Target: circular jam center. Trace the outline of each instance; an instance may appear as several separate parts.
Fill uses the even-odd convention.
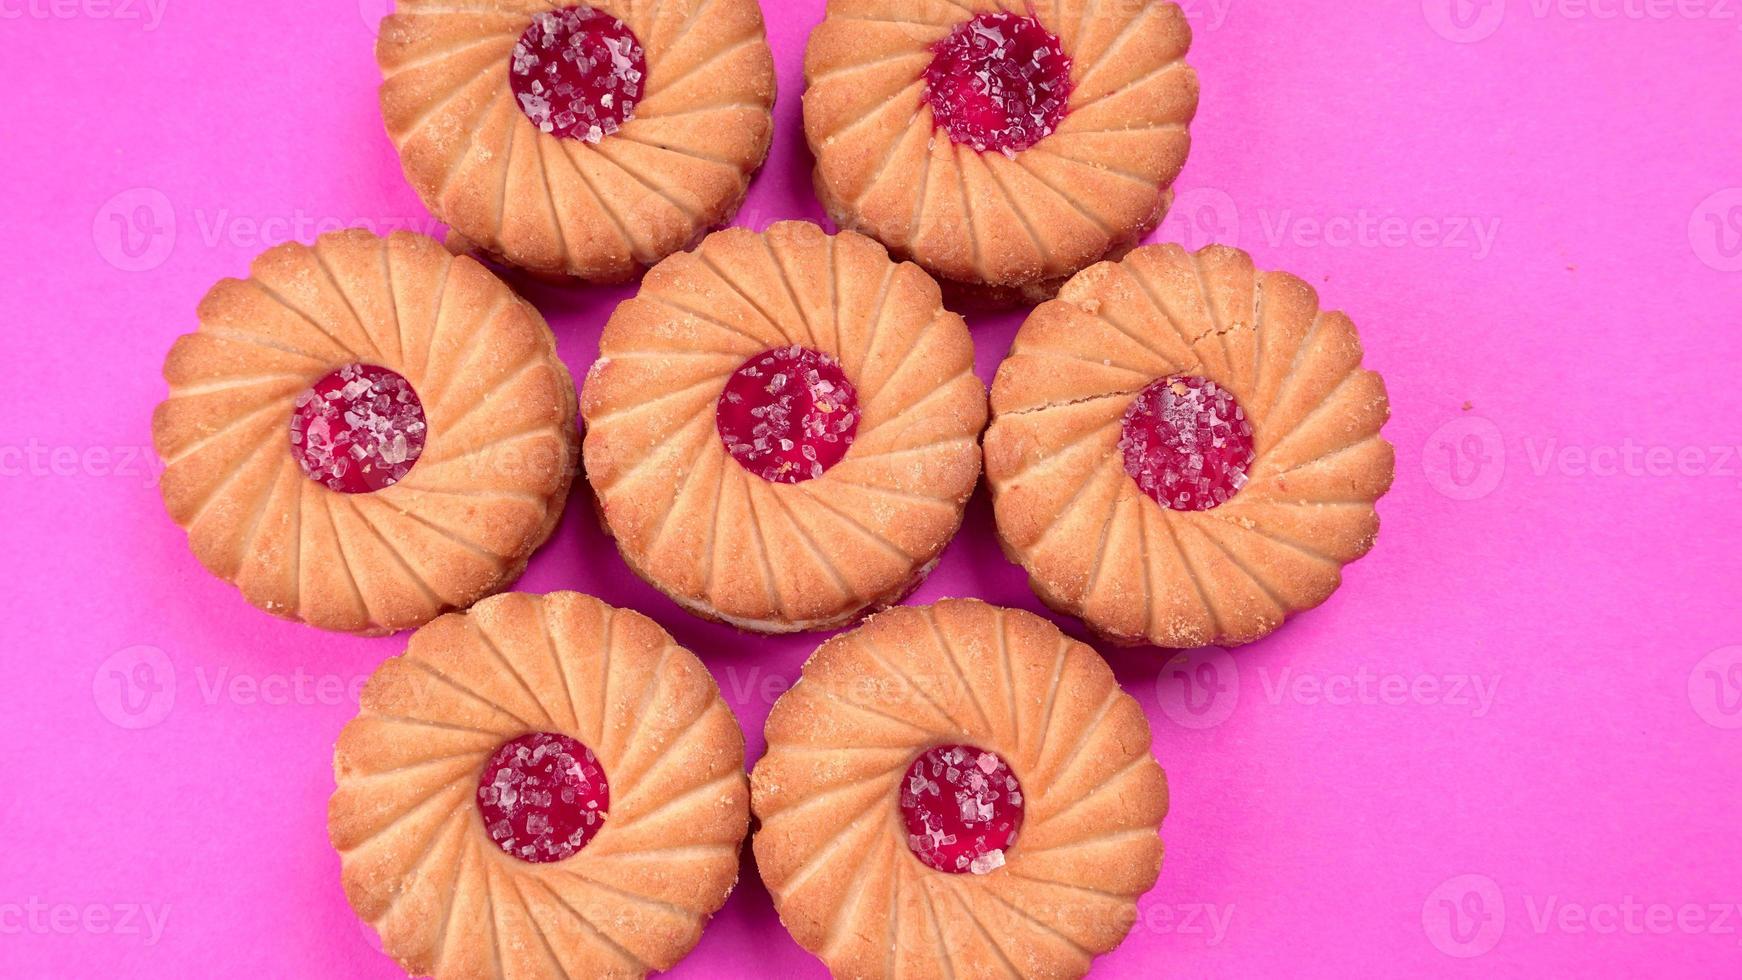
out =
[[[620,20],[583,4],[536,14],[512,52],[509,82],[515,98],[526,117],[544,133],[596,143],[616,132],[631,119],[643,93],[647,67],[644,49],[632,31]]]
[[[797,483],[819,477],[845,455],[853,442],[861,415],[856,392],[836,358],[813,349],[796,346],[768,351],[745,362],[729,379],[717,404],[717,429],[728,453],[749,471],[770,482]]]
[[[1124,416],[1120,445],[1126,470],[1144,492],[1164,507],[1182,511],[1206,511],[1229,501],[1246,483],[1254,455],[1253,430],[1235,396],[1211,380],[1193,376],[1177,376],[1156,381],[1140,393]]]
[[[912,762],[902,783],[899,804],[911,851],[925,864],[936,870],[952,873],[987,874],[1005,864],[1004,851],[1014,843],[1022,823],[1024,808],[1021,786],[1007,763],[998,755],[966,744],[931,747]]]
[[[926,99],[933,109],[935,123],[943,127],[954,142],[983,151],[990,149],[1012,154],[1029,148],[1051,134],[1064,118],[1071,89],[1071,61],[1057,38],[1031,17],[1004,12],[982,14],[961,24],[933,48],[934,58],[926,73]]]
[[[328,374],[298,396],[290,423],[291,450],[306,476],[337,492],[367,493],[393,486],[407,475],[423,452],[428,433],[422,402],[408,381],[393,370],[373,365],[349,364]]]
[[[540,732],[523,735],[500,745],[479,776],[477,802],[487,833],[504,853],[535,864],[562,861],[582,849],[603,826],[609,806],[609,788],[603,769],[590,749],[570,737],[557,733]]]

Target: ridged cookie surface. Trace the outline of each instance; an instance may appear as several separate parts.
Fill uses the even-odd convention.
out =
[[[1171,185],[1185,164],[1198,97],[1197,76],[1184,60],[1191,43],[1190,29],[1178,5],[1160,0],[1042,0],[1019,3],[991,0],[829,0],[827,17],[811,36],[807,48],[804,117],[807,140],[816,158],[815,183],[820,198],[837,224],[878,238],[897,256],[911,259],[946,281],[987,288],[982,296],[1033,303],[1049,297],[1070,274],[1134,246],[1163,216]],[[1070,93],[1064,116],[1050,135],[1020,151],[983,150],[954,140],[939,126],[927,97],[927,73],[941,41],[977,15],[1001,11],[1031,17],[1055,37],[1070,62]]]
[[[322,236],[313,246],[285,243],[256,258],[249,279],[219,281],[199,304],[199,330],[177,339],[163,367],[171,392],[154,414],[154,442],[166,465],[161,488],[166,505],[205,568],[236,585],[251,603],[276,615],[331,630],[376,634],[414,627],[511,585],[559,520],[579,457],[574,386],[543,317],[480,264],[451,255],[432,239],[401,231],[385,239],[353,229]],[[372,493],[339,493],[305,474],[292,450],[291,419],[311,384],[352,363],[384,367],[404,377],[416,392],[427,420],[427,443],[403,480]]]
[[[465,614],[446,615],[413,634],[405,654],[382,663],[363,691],[360,714],[343,729],[333,757],[337,788],[329,804],[328,832],[341,857],[344,890],[355,912],[378,932],[385,951],[418,977],[637,977],[673,966],[694,947],[709,917],[723,904],[737,880],[740,848],[749,823],[742,732],[704,665],[649,619],[576,593],[510,594],[489,598]],[[593,750],[610,786],[610,802],[600,830],[572,856],[545,864],[521,860],[498,846],[480,813],[480,774],[499,745],[532,732],[565,735]]]
[[[1169,244],[1138,249],[1120,262],[1096,265],[1077,276],[1024,323],[996,376],[985,451],[998,528],[1007,553],[1027,570],[1036,593],[1056,610],[1083,618],[1096,632],[1116,641],[1179,648],[1251,642],[1273,632],[1289,615],[1321,605],[1340,585],[1342,567],[1370,551],[1380,526],[1374,505],[1392,483],[1395,451],[1379,434],[1390,413],[1381,376],[1362,367],[1363,348],[1348,316],[1321,309],[1313,287],[1290,274],[1259,272],[1244,252],[1217,245],[1193,254]],[[1157,381],[1178,376],[1207,378],[1236,397],[1251,428],[1253,456],[1244,486],[1221,506],[1195,511],[1164,507],[1141,489],[1126,467],[1122,421],[1140,393]]]
[[[536,0],[402,0],[381,25],[376,53],[384,78],[379,100],[389,136],[398,150],[406,176],[429,210],[467,241],[510,264],[543,274],[601,282],[624,282],[734,216],[770,146],[776,82],[757,0],[600,0],[590,6],[632,30],[645,56],[644,86],[632,116],[619,130],[594,141],[560,135],[535,124],[509,85],[516,48],[535,17],[551,15],[554,5]]]
[[[1151,731],[1138,704],[1122,690],[1098,653],[1032,613],[996,608],[976,600],[945,600],[932,606],[892,608],[824,644],[805,665],[801,679],[777,702],[765,726],[768,749],[752,773],[752,806],[760,824],[752,843],[758,869],[789,932],[839,977],[1078,977],[1087,972],[1093,957],[1117,947],[1136,920],[1136,900],[1156,883],[1164,850],[1157,832],[1169,805],[1165,776],[1150,752]],[[962,743],[1000,755],[1020,781],[1026,809],[1020,833],[988,873],[950,874],[926,865],[913,851],[898,808],[911,762],[930,747]]]
[[[956,531],[980,470],[979,436],[986,419],[985,387],[973,372],[973,345],[963,319],[943,308],[938,285],[915,265],[893,262],[881,245],[854,233],[831,237],[808,223],[783,222],[760,234],[733,228],[710,236],[696,251],[673,256],[648,273],[637,296],[618,307],[603,332],[600,355],[582,391],[586,468],[607,528],[633,570],[693,613],[755,631],[776,632],[832,628],[897,599],[919,583]],[[729,380],[753,357],[795,347],[820,352],[836,364],[855,390],[861,417],[846,456],[813,479],[776,483],[750,471],[725,449],[716,414]]]

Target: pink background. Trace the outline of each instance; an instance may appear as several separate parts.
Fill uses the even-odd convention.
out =
[[[1179,207],[1158,238],[1238,242],[1266,266],[1295,270],[1354,316],[1394,398],[1398,473],[1379,546],[1324,608],[1235,654],[1105,651],[1148,713],[1173,792],[1166,867],[1125,946],[1098,963],[1098,976],[1449,973],[1742,974],[1742,838],[1735,826],[1742,753],[1742,458],[1742,338],[1742,71],[1742,18],[1732,4],[1436,0],[1391,2],[1192,0],[1203,101]],[[0,620],[7,669],[0,737],[0,975],[396,976],[345,906],[324,827],[333,738],[354,709],[349,689],[404,640],[333,637],[265,617],[199,568],[161,507],[145,457],[162,356],[207,287],[269,244],[339,225],[427,226],[377,119],[371,24],[388,0],[275,4],[140,0],[0,0],[0,62],[6,70],[0,296],[5,343],[0,458],[8,611]],[[520,585],[527,590],[578,589],[653,615],[710,664],[746,726],[753,758],[769,704],[818,639],[760,640],[694,621],[630,577],[577,496],[566,521]],[[799,128],[800,52],[823,0],[767,0],[782,87],[775,149],[740,224],[818,216]],[[782,930],[751,868],[679,976],[823,975]],[[918,601],[963,594],[1038,609],[1018,572],[998,555],[984,494]],[[592,361],[602,320],[627,291],[531,288],[578,377]],[[980,370],[989,379],[1020,317],[976,318]]]

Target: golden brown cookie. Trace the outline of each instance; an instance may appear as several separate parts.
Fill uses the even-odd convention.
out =
[[[1177,5],[1161,0],[829,0],[827,17],[811,36],[806,57],[805,129],[816,158],[816,192],[836,224],[865,233],[982,300],[1035,303],[1051,296],[1066,278],[1095,262],[1124,253],[1159,223],[1189,149],[1188,129],[1198,102],[1198,80],[1186,60],[1191,30]]]
[[[608,0],[565,7],[535,0],[397,0],[397,10],[381,23],[376,55],[385,78],[379,97],[386,125],[410,182],[430,210],[466,241],[512,265],[546,276],[571,276],[595,282],[623,282],[734,216],[769,148],[776,83],[758,0]]]
[[[1321,310],[1315,290],[1287,273],[1259,273],[1246,253],[1218,245],[1193,254],[1169,245],[1139,248],[1121,262],[1100,264],[1078,275],[1024,323],[996,377],[985,453],[997,524],[1006,553],[1026,569],[1036,592],[1050,607],[1078,617],[1109,640],[1179,648],[1251,642],[1271,633],[1290,615],[1318,606],[1340,585],[1342,567],[1370,551],[1380,525],[1374,506],[1393,481],[1394,449],[1379,435],[1390,410],[1383,379],[1361,367],[1363,348],[1347,315]]]
[[[436,620],[413,634],[405,654],[382,663],[363,690],[360,714],[340,733],[333,761],[338,786],[329,804],[328,832],[341,857],[344,891],[355,912],[379,933],[385,952],[418,976],[635,977],[670,968],[688,953],[736,883],[748,812],[742,731],[704,665],[649,619],[573,592],[545,595],[504,594]]]
[[[635,572],[693,613],[763,633],[833,628],[902,597],[924,578],[958,527],[981,467],[977,438],[986,420],[985,388],[973,372],[973,346],[964,320],[943,308],[937,284],[915,265],[895,263],[880,245],[853,232],[830,238],[814,225],[787,221],[761,235],[735,228],[710,236],[696,251],[673,256],[648,273],[637,297],[619,306],[602,333],[600,358],[588,375],[582,399],[586,467],[606,528]]]
[[[574,385],[540,314],[474,260],[453,257],[432,239],[402,231],[384,239],[354,229],[273,248],[255,259],[249,279],[219,281],[199,304],[199,330],[177,339],[164,364],[170,394],[153,415],[154,442],[167,467],[160,486],[167,506],[202,564],[268,613],[327,629],[375,635],[415,626],[509,586],[554,529],[562,513],[578,458]]]
[[[1117,947],[1136,920],[1136,899],[1155,885],[1164,851],[1157,832],[1169,805],[1165,775],[1150,753],[1151,733],[1143,713],[1096,652],[1035,615],[970,600],[946,600],[930,607],[900,607],[877,614],[858,629],[829,640],[806,662],[801,679],[776,704],[765,726],[768,749],[751,776],[756,864],[788,931],[838,977],[1078,977],[1088,970],[1093,957]]]

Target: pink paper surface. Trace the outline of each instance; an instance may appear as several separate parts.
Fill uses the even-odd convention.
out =
[[[1742,749],[1742,423],[1742,70],[1742,14],[1721,0],[1398,0],[1390,2],[1191,0],[1203,101],[1177,207],[1158,239],[1241,244],[1264,266],[1296,271],[1354,317],[1394,399],[1398,473],[1378,547],[1325,607],[1234,653],[1104,650],[1149,717],[1172,790],[1165,868],[1127,942],[1095,967],[1104,977],[1459,974],[1742,975],[1742,836],[1735,831]],[[4,721],[0,721],[0,976],[397,976],[345,905],[324,827],[332,747],[361,679],[405,640],[340,638],[267,618],[198,566],[155,491],[148,418],[165,391],[159,364],[205,289],[267,245],[343,225],[430,227],[380,127],[371,43],[385,0],[285,4],[131,0],[0,0],[0,64],[6,67],[0,303],[6,347],[0,445],[6,592]],[[753,759],[768,708],[819,638],[757,639],[693,620],[630,576],[576,494],[566,520],[519,587],[581,590],[652,615],[710,664],[745,726]],[[774,151],[739,224],[817,217],[800,127],[801,49],[823,0],[765,3],[782,86]],[[821,965],[788,939],[751,866],[679,977],[823,976]],[[958,594],[1038,610],[1021,574],[998,554],[984,492],[917,602]],[[548,314],[576,377],[592,362],[602,321],[629,290],[520,286]],[[980,372],[989,379],[1021,317],[976,317]]]

